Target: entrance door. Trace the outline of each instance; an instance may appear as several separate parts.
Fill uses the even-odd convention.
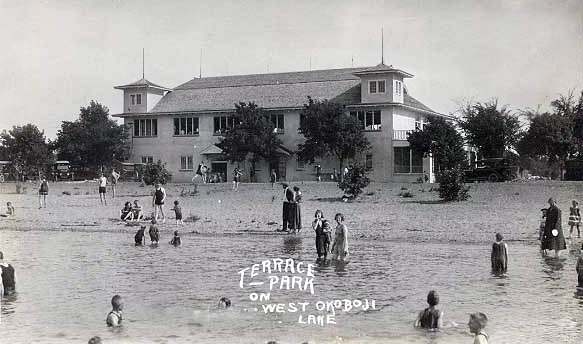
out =
[[[213,182],[227,182],[228,178],[227,167],[227,162],[217,162],[213,161],[212,163],[211,161],[211,176],[209,176],[209,179]]]
[[[275,169],[275,170],[277,174],[277,180],[280,181],[285,181],[286,179],[286,161],[283,159],[277,159],[272,161],[271,161],[269,165],[269,173],[271,176],[271,171]]]

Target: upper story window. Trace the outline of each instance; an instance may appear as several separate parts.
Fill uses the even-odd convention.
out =
[[[305,162],[303,161],[298,157],[296,161],[297,163],[297,170],[304,170],[305,168]]]
[[[142,95],[140,94],[132,94],[131,96],[130,94],[130,99],[131,105],[141,105],[142,103]]]
[[[381,93],[385,93],[386,91],[386,84],[385,80],[375,80],[373,81],[369,81],[369,93],[372,94]]]
[[[157,119],[134,119],[134,137],[148,137],[157,136]]]
[[[217,116],[215,117],[214,118],[214,134],[216,135],[220,135],[225,133],[231,128],[233,128],[234,124],[234,117],[230,116]]]
[[[144,164],[153,164],[153,156],[142,156],[141,158],[141,162]]]
[[[199,121],[198,117],[182,117],[180,118],[174,118],[174,136],[191,136],[199,134]]]
[[[361,123],[361,129],[367,131],[382,131],[381,122],[381,110],[374,110],[372,111],[351,111],[349,115],[356,117]]]
[[[400,96],[401,94],[402,96],[402,83],[401,81],[395,80],[395,94]]]
[[[190,171],[194,170],[193,165],[193,156],[181,156],[181,165],[180,170],[183,170]]]
[[[274,132],[279,134],[283,134],[284,132],[284,115],[282,114],[271,114],[270,117],[271,121],[274,125]]]

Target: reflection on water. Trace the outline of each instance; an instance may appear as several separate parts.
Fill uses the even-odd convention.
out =
[[[468,314],[477,311],[485,312],[491,320],[487,328],[492,343],[580,343],[583,300],[574,297],[577,276],[575,271],[576,255],[565,255],[561,258],[541,257],[535,245],[516,244],[511,246],[508,272],[503,275],[490,274],[490,245],[408,243],[352,240],[350,262],[317,262],[313,238],[308,236],[267,236],[227,237],[182,235],[184,245],[178,249],[166,244],[172,234],[163,232],[159,247],[133,246],[133,233],[0,232],[0,246],[6,258],[16,269],[18,295],[4,300],[2,306],[2,342],[79,343],[99,334],[107,343],[264,343],[272,339],[282,343],[300,343],[307,340],[317,343],[468,343],[473,340],[467,329]],[[376,309],[336,312],[336,324],[324,326],[298,324],[298,313],[263,313],[260,303],[249,300],[250,289],[239,288],[239,271],[265,259],[291,258],[315,265],[314,295],[296,290],[272,290],[271,301],[276,303],[329,301],[334,300],[376,300]],[[415,330],[412,325],[417,313],[426,307],[426,294],[433,289],[439,293],[446,328],[438,334]],[[121,294],[125,301],[123,329],[106,329],[105,317],[111,308],[110,300],[113,294]],[[230,298],[233,305],[228,311],[216,310],[217,301],[223,296]],[[314,308],[305,313],[319,314]]]

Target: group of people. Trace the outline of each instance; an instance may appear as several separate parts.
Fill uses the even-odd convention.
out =
[[[331,238],[332,235],[330,223],[324,217],[323,212],[319,209],[317,209],[314,216],[315,218],[312,223],[312,228],[315,232],[316,236],[316,249],[318,257],[317,261],[325,262],[329,251],[332,255],[332,260],[337,260],[344,261],[348,256],[348,239],[347,241],[348,231],[347,227],[344,223],[344,215],[341,213],[337,213],[334,218],[337,224],[334,234],[334,242]],[[329,247],[332,242],[332,248]]]
[[[277,230],[292,233],[300,233],[302,225],[301,216],[301,210],[302,194],[298,186],[291,187],[286,183],[282,183],[282,185],[284,192],[282,215],[283,224],[281,229]]]
[[[557,207],[556,202],[553,198],[549,198],[548,203],[550,207],[541,209],[542,215],[539,232],[539,239],[541,242],[541,251],[543,255],[547,255],[547,250],[555,250],[555,256],[559,257],[560,251],[566,249],[566,240],[562,228],[562,211]],[[574,228],[577,228],[577,237],[580,238],[580,230],[581,216],[577,201],[573,199],[568,222],[570,228],[569,239],[572,239]]]
[[[135,199],[133,203],[129,201],[125,202],[124,206],[120,211],[120,216],[123,221],[139,221],[143,219],[143,207],[139,204],[139,200]]]
[[[152,218],[150,227],[148,233],[150,237],[151,243],[153,245],[157,245],[160,240],[160,232],[157,225],[157,221]],[[141,246],[146,244],[146,240],[145,235],[146,226],[142,225],[136,233],[134,237],[135,242],[135,246]],[[178,231],[174,231],[173,238],[168,242],[174,246],[180,246],[182,243],[182,241]]]

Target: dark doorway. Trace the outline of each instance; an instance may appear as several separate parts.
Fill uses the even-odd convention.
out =
[[[278,159],[271,161],[269,165],[269,172],[271,176],[271,171],[275,169],[277,176],[277,180],[280,181],[285,181],[286,179],[286,161],[283,159]]]

